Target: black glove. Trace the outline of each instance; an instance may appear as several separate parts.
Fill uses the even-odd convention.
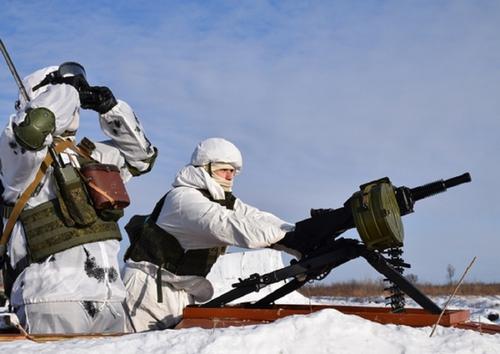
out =
[[[63,77],[57,80],[59,81],[59,82],[71,85],[76,88],[79,93],[83,90],[87,90],[89,87],[89,85],[84,77],[80,75],[76,75],[78,76]]]
[[[286,233],[284,238],[277,242],[273,248],[280,249],[291,254],[304,256],[309,254],[319,248],[325,245],[329,240],[333,239],[346,230],[350,228],[353,223],[352,219],[352,215],[349,209],[344,207],[337,209],[315,209],[311,210],[311,218],[306,219],[296,223],[295,230],[290,232]]]
[[[299,259],[311,253],[314,249],[322,244],[322,240],[318,238],[316,234],[306,234],[299,231],[295,230],[286,233],[283,239],[277,242],[273,247],[275,249],[284,251],[292,255],[297,257]]]
[[[84,109],[91,109],[101,114],[105,113],[112,109],[117,103],[116,99],[111,91],[108,87],[94,86],[88,86],[87,88],[83,88],[79,91],[81,106]]]
[[[271,245],[271,248],[281,251],[283,251],[299,259],[300,259],[306,254],[304,244],[305,243],[300,241],[302,239],[305,241],[306,238],[299,236],[299,234],[294,231],[290,231],[285,234],[284,238],[275,243]]]

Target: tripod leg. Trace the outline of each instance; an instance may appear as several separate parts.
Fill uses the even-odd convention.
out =
[[[441,313],[442,309],[412,284],[397,271],[391,267],[381,255],[365,248],[361,253],[361,256],[366,259],[368,263],[380,273],[384,275],[394,283],[405,293],[426,310],[432,313],[437,314]]]
[[[259,307],[268,306],[274,303],[278,299],[298,289],[304,285],[308,280],[308,279],[302,281],[296,280],[298,279],[294,279],[289,282],[263,298],[253,304],[249,305],[250,308],[255,307]]]

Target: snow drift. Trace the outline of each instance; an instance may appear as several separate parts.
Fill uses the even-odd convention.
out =
[[[81,354],[94,353],[170,353],[174,354],[267,353],[348,353],[352,354],[381,353],[389,354],[454,353],[466,354],[475,353],[500,353],[500,334],[490,335],[471,331],[440,327],[431,339],[429,336],[431,327],[415,328],[404,326],[378,324],[358,317],[343,314],[333,309],[328,309],[307,315],[286,317],[269,324],[213,329],[208,330],[197,328],[148,332],[117,337],[94,339],[77,339],[41,344],[25,340],[7,343],[0,343],[0,350],[17,354],[28,353],[62,353]],[[280,252],[269,250],[229,254],[220,258],[209,275],[216,292],[215,296],[231,289],[231,284],[254,273],[262,274],[283,267]],[[500,308],[500,296],[482,297],[458,297],[450,306],[454,308],[470,308],[475,320],[487,323],[486,313],[493,310],[498,312]],[[363,302],[359,298],[354,304],[352,299],[342,299],[322,298],[314,302],[326,303],[382,306],[383,298]],[[237,302],[248,301],[263,297],[281,284],[276,284],[237,300]],[[284,303],[307,303],[311,301],[295,292],[280,300]],[[434,300],[441,306],[447,299],[439,298]]]

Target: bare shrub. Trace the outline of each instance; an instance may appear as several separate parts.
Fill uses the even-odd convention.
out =
[[[453,281],[455,273],[455,267],[453,265],[449,264],[448,264],[446,269],[447,273],[448,284],[451,286],[453,283]]]
[[[358,281],[353,280],[345,282],[339,282],[327,284],[313,284],[302,287],[299,292],[305,296],[332,296],[355,297],[384,296],[384,285],[382,281],[370,280]],[[457,295],[466,295],[485,296],[500,295],[500,283],[464,282],[457,291]],[[441,296],[450,294],[450,284],[438,284],[413,282],[414,279],[409,279],[413,284],[425,294],[429,296]]]

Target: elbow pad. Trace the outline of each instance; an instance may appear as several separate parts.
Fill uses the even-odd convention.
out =
[[[41,107],[39,108],[29,109],[26,113],[24,121],[19,124],[14,124],[13,129],[14,135],[16,140],[20,145],[28,150],[35,151],[41,150],[44,146],[45,139],[48,135],[53,133],[55,129],[55,116],[53,112],[46,108]]]

